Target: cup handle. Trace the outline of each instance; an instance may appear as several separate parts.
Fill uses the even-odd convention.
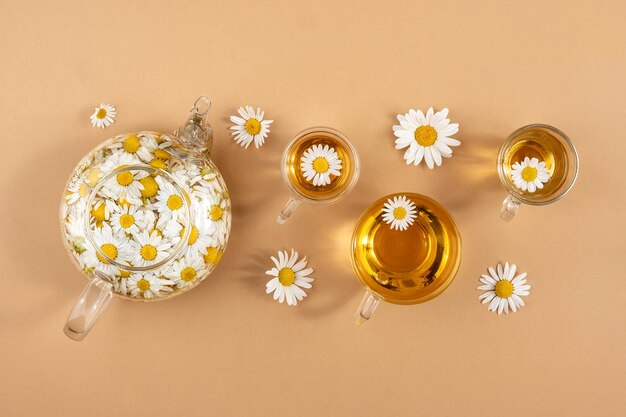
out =
[[[281,212],[277,218],[277,224],[284,224],[290,217],[296,209],[301,203],[300,199],[293,197],[291,197],[284,207]]]
[[[363,298],[357,311],[356,318],[356,325],[361,326],[367,322],[371,317],[375,311],[379,304],[381,300],[380,296],[368,290],[367,290]]]
[[[71,339],[77,341],[82,341],[91,329],[95,322],[108,305],[112,297],[113,291],[113,286],[107,275],[100,272],[96,271],[90,281],[81,294],[69,315],[64,328],[64,333]]]
[[[500,218],[505,221],[510,221],[516,214],[521,204],[521,202],[513,196],[514,195],[509,194],[502,203],[502,207],[500,211]]]

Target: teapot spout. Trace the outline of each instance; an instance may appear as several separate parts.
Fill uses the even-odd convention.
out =
[[[213,132],[208,120],[208,116],[211,105],[211,101],[209,97],[205,96],[201,96],[195,102],[191,110],[185,125],[176,130],[175,134],[180,144],[188,154],[198,156],[210,154],[213,142]]]

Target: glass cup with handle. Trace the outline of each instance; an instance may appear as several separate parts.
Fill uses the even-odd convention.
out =
[[[452,282],[460,265],[461,255],[461,240],[459,231],[453,219],[441,205],[432,199],[416,193],[396,193],[384,197],[374,202],[363,214],[358,221],[352,237],[351,258],[353,269],[358,279],[367,289],[356,315],[356,325],[362,325],[371,317],[381,300],[396,304],[407,305],[426,302],[441,294]]]
[[[279,224],[284,224],[303,201],[319,204],[323,204],[335,202],[344,196],[356,185],[359,175],[359,159],[355,148],[341,132],[328,127],[312,127],[301,132],[288,144],[283,153],[282,160],[282,172],[284,181],[293,194],[276,219]]]
[[[549,204],[560,199],[571,189],[575,182],[579,171],[579,161],[576,149],[566,134],[553,126],[542,124],[531,124],[518,129],[510,135],[500,149],[498,156],[497,163],[500,180],[506,189],[508,194],[502,205],[500,216],[503,220],[508,221],[514,217],[522,203],[539,206]]]

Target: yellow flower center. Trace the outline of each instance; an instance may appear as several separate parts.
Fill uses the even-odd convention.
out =
[[[278,274],[279,282],[284,286],[289,286],[293,284],[295,280],[296,277],[294,271],[290,268],[285,267],[281,269]]]
[[[118,252],[118,251],[115,245],[108,243],[101,246],[100,249],[107,257],[113,260],[115,260],[117,256]],[[107,264],[109,263],[105,258],[100,255],[100,253],[96,253],[99,260],[103,263]]]
[[[523,180],[527,182],[531,182],[535,180],[537,177],[537,169],[529,166],[526,166],[522,171],[521,175]]]
[[[189,245],[193,245],[197,240],[199,236],[199,232],[196,226],[192,226],[192,228],[188,239],[188,243]],[[183,237],[185,232],[185,228],[183,228],[180,233],[180,237],[182,238]]]
[[[133,174],[129,171],[125,171],[117,175],[117,179],[118,183],[122,186],[127,186],[131,184],[133,182],[134,178]]]
[[[150,163],[151,166],[157,169],[165,169],[166,167],[166,163],[161,159],[153,159]]]
[[[127,270],[118,269],[120,278],[126,278],[130,277],[131,274],[130,271],[125,271]]]
[[[154,151],[154,154],[155,158],[163,160],[169,160],[170,156],[170,154],[166,151],[162,149],[158,148]]]
[[[313,162],[313,168],[316,172],[321,173],[325,173],[329,168],[329,164],[325,157],[317,157]]]
[[[191,267],[187,267],[181,271],[180,276],[183,281],[188,282],[192,281],[196,276],[196,271],[195,269]]]
[[[204,256],[204,260],[206,264],[212,264],[216,263],[219,259],[220,254],[217,248],[215,247],[207,247],[207,252]]]
[[[501,280],[496,283],[495,290],[496,295],[501,298],[506,298],[510,297],[513,293],[514,287],[513,289],[513,285],[510,281],[506,280]]]
[[[134,135],[131,135],[126,138],[123,142],[123,147],[126,152],[131,153],[136,153],[140,146],[140,141],[138,137]]]
[[[156,247],[150,244],[148,244],[141,247],[140,253],[143,259],[149,261],[151,261],[155,259],[157,255],[157,251]]]
[[[100,179],[101,175],[102,177],[102,172],[100,168],[94,168],[89,172],[88,177],[88,181],[90,186],[94,187]]]
[[[211,220],[216,221],[220,220],[222,218],[223,212],[222,208],[218,205],[212,205],[210,209],[210,216]]]
[[[143,278],[137,282],[137,289],[138,287],[141,291],[145,291],[149,289],[150,289],[150,282],[147,280]]]
[[[124,214],[120,216],[119,223],[122,228],[126,229],[134,225],[135,223],[135,219],[133,215],[129,214]]]
[[[426,125],[418,127],[415,131],[414,135],[416,142],[420,145],[425,147],[433,145],[437,139],[437,133],[435,129],[431,126]]]
[[[93,217],[97,222],[101,222],[105,220],[105,204],[103,203],[96,207],[98,208],[92,209],[91,213]]]
[[[148,176],[143,178],[139,181],[144,187],[140,192],[143,197],[150,198],[154,197],[157,193],[159,189],[158,184],[152,176]]]
[[[248,134],[253,135],[258,135],[261,130],[261,123],[255,118],[251,118],[246,121],[245,128]]]
[[[174,211],[179,209],[182,207],[183,203],[182,198],[179,196],[174,194],[169,197],[167,201],[167,206],[170,210]]]
[[[100,119],[104,119],[106,117],[107,113],[106,109],[102,108],[100,108],[97,113],[96,116],[96,118]]]
[[[398,207],[394,209],[393,214],[394,218],[398,220],[402,220],[406,217],[407,213],[405,208],[402,207]]]
[[[88,194],[90,190],[89,186],[87,184],[83,183],[82,183],[79,188],[78,193],[81,197],[86,197]]]

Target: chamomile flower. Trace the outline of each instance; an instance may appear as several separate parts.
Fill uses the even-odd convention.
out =
[[[117,113],[114,106],[112,105],[101,103],[99,107],[95,107],[94,112],[90,117],[91,122],[93,127],[103,128],[107,127],[113,123]]]
[[[314,279],[309,276],[314,270],[311,268],[306,268],[307,264],[306,256],[298,261],[298,253],[292,249],[290,256],[287,251],[278,251],[278,259],[272,256],[271,258],[275,266],[265,273],[273,277],[266,285],[266,293],[273,293],[273,298],[281,303],[286,300],[288,305],[297,305],[297,301],[302,301],[307,295],[303,288],[309,289]]]
[[[542,189],[544,183],[548,182],[550,178],[550,174],[544,161],[539,162],[538,158],[532,157],[534,158],[525,157],[522,162],[516,162],[512,167],[511,177],[516,187],[524,191],[528,191],[529,193],[533,193],[538,189]]]
[[[174,246],[180,242],[183,231],[183,225],[179,222],[171,219],[169,220],[161,216],[157,221],[155,228],[158,234],[162,235],[170,241]]]
[[[128,280],[132,272],[126,270],[118,269],[117,273],[114,277],[113,286],[114,284],[114,290],[119,293],[125,295],[128,293]]]
[[[171,280],[177,288],[184,288],[189,286],[195,281],[203,276],[206,270],[202,258],[195,256],[186,256],[175,262],[174,262],[172,266],[165,276]]]
[[[217,179],[217,175],[216,171],[209,166],[204,166],[202,168],[197,176],[191,179],[192,189],[193,193],[201,199],[203,198],[205,194],[209,194],[222,193],[223,191],[222,187]]]
[[[187,245],[184,252],[190,256],[201,256],[206,252],[206,248],[212,243],[211,234],[211,229],[205,224],[192,225],[192,227],[188,239]],[[183,228],[180,233],[181,239],[184,234],[187,231]]]
[[[256,149],[262,146],[270,131],[269,127],[273,120],[263,120],[264,112],[259,108],[255,111],[250,105],[245,108],[241,107],[237,110],[241,117],[234,115],[230,117],[230,121],[235,124],[230,127],[232,135],[237,143],[246,148],[254,141]]]
[[[160,292],[171,292],[173,288],[169,287],[174,283],[170,280],[160,278],[152,274],[147,273],[145,274],[132,274],[128,279],[127,284],[128,290],[133,297],[142,297],[148,299],[160,295]]]
[[[109,220],[114,204],[110,200],[98,197],[100,198],[95,198],[92,204],[90,212],[90,223],[94,223],[96,227],[101,227],[105,222]]]
[[[224,252],[217,246],[215,242],[209,246],[204,250],[203,260],[206,265],[210,269],[216,265],[220,260]]]
[[[65,229],[69,239],[71,240],[72,247],[77,254],[82,254],[86,249],[85,228],[86,230],[85,222],[84,211],[77,211],[77,212],[68,214],[65,224]]]
[[[525,305],[522,297],[529,295],[529,290],[531,286],[526,284],[526,274],[525,272],[515,277],[516,265],[514,264],[509,265],[507,261],[503,268],[500,263],[495,270],[492,266],[488,268],[489,274],[482,275],[480,279],[483,285],[477,287],[477,289],[485,291],[479,298],[483,304],[489,303],[487,310],[497,312],[499,316],[503,311],[507,315],[510,308],[513,312]]]
[[[144,162],[148,163],[154,158],[153,153],[159,146],[158,142],[157,142],[156,138],[151,135],[150,136],[140,137],[140,145],[141,145],[137,151],[137,156]]]
[[[101,253],[117,263],[124,264],[130,260],[132,255],[132,250],[131,245],[127,237],[114,234],[111,227],[105,224],[103,227],[93,230],[93,237],[96,247],[94,248],[90,243],[86,242],[85,261],[87,265],[113,277],[118,268],[111,264]]]
[[[301,158],[301,169],[307,181],[311,182],[315,186],[323,186],[331,183],[331,175],[337,177],[341,175],[342,166],[342,162],[336,150],[328,145],[319,145],[310,146],[303,154]]]
[[[451,123],[447,117],[448,113],[447,107],[436,113],[431,106],[425,115],[419,110],[410,109],[405,115],[396,115],[401,125],[394,125],[393,130],[396,137],[395,144],[396,149],[408,148],[403,155],[407,165],[413,164],[417,166],[424,158],[429,169],[433,169],[435,165],[440,166],[442,162],[442,157],[449,158],[453,155],[451,147],[458,146],[462,143],[450,137],[458,132],[459,128],[458,123]]]
[[[395,229],[403,231],[407,229],[414,221],[417,216],[416,204],[405,196],[396,196],[392,199],[390,199],[384,204],[383,213],[383,219],[387,224],[391,224],[391,229]]]
[[[120,172],[107,180],[103,188],[103,193],[113,200],[124,201],[134,205],[141,205],[142,203],[141,199],[144,186],[141,182],[141,180],[147,177],[148,173],[142,170],[126,170],[121,172]]]
[[[175,180],[179,186],[184,187],[194,179],[200,176],[200,170],[196,164],[189,164],[184,166],[180,165],[172,168],[170,173]]]
[[[119,206],[115,205],[115,210],[111,216],[110,223],[115,233],[119,234],[136,235],[141,229],[145,229],[148,223],[148,219],[145,210],[137,206],[131,205]]]
[[[164,180],[161,176],[157,176],[155,179],[158,186],[158,191],[156,195],[156,201],[153,206],[158,210],[160,219],[162,218],[166,221],[170,219],[179,219],[184,217],[185,209],[184,210],[186,196],[181,195],[179,191],[168,181]]]
[[[141,164],[141,161],[134,155],[124,151],[121,149],[117,149],[111,154],[101,166],[102,173],[107,174],[114,170],[132,165],[136,165]]]
[[[171,243],[166,240],[155,231],[149,234],[145,230],[135,235],[135,241],[131,243],[132,253],[132,262],[134,266],[144,267],[145,266],[150,266],[162,261],[170,255]]]
[[[227,224],[226,220],[229,215],[226,209],[226,199],[224,199],[218,194],[207,195],[205,200],[201,203],[207,205],[209,217],[208,231],[212,236],[218,240],[220,244],[224,245],[227,232]]]
[[[81,175],[73,180],[68,187],[66,196],[65,197],[67,204],[71,205],[77,202],[78,200],[86,198],[90,194],[91,188],[88,183],[87,175]]]

